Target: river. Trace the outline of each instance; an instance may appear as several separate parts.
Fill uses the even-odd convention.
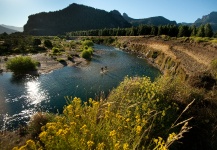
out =
[[[81,67],[65,67],[51,72],[47,74],[42,74],[36,77],[30,75],[26,75],[23,77],[16,77],[11,73],[4,73],[0,74],[0,129],[12,129],[26,123],[33,114],[38,111],[57,112],[61,113],[63,108],[67,103],[65,97],[66,96],[78,97],[85,101],[91,98],[97,99],[103,95],[105,96],[123,80],[125,76],[149,76],[153,80],[160,74],[159,70],[148,64],[146,60],[139,58],[135,55],[127,53],[115,48],[101,45],[95,45],[94,49],[96,52],[87,66]],[[105,68],[107,65],[107,70],[105,73],[101,73],[101,67]]]

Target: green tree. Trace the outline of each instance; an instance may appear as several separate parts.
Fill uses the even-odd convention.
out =
[[[156,26],[151,26],[151,30],[150,34],[153,35],[155,35],[155,37],[158,33],[158,27]]]
[[[197,29],[195,25],[194,25],[190,27],[191,32],[191,36],[196,36],[197,34]]]
[[[205,36],[204,25],[201,25],[198,30],[197,35],[199,37],[204,37]]]
[[[179,26],[178,38],[179,37],[189,37],[190,36],[189,27],[185,25],[183,25]]]
[[[213,35],[213,31],[211,26],[208,22],[204,27],[204,31],[205,37],[212,37]]]

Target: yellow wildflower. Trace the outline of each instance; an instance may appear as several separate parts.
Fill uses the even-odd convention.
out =
[[[116,135],[116,131],[114,130],[110,132],[109,135],[110,136],[112,137]]]
[[[120,145],[121,147],[120,142],[119,140],[116,144],[115,142],[114,149],[116,150],[120,149]]]
[[[123,150],[129,150],[129,146],[128,143],[124,143],[123,146]]]
[[[136,129],[136,133],[139,134],[140,134],[140,133],[142,129],[142,127],[141,126],[137,126]]]
[[[91,148],[94,144],[94,142],[93,141],[89,141],[87,142],[88,148]]]
[[[104,150],[105,146],[106,145],[102,142],[103,143],[98,143],[97,148],[95,149],[100,150]]]
[[[127,117],[126,122],[129,122],[131,120],[128,118]]]

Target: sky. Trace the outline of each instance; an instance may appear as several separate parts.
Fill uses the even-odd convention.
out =
[[[22,27],[26,24],[28,20],[28,16],[34,14],[41,12],[47,12],[60,10],[68,6],[73,3],[81,4],[108,11],[114,10],[118,10],[122,14],[127,12],[128,16],[136,19],[152,17],[157,16],[163,16],[168,19],[179,23],[183,22],[192,23],[203,16],[207,15],[213,11],[217,11],[217,0],[106,0],[48,0],[0,0],[0,24],[10,25],[13,26]]]

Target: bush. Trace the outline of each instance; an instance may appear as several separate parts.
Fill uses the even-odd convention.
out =
[[[87,59],[91,59],[92,53],[91,55],[91,51],[87,50],[83,50],[81,54],[81,57]]]
[[[91,47],[95,44],[92,43],[94,42],[90,40],[86,40],[82,42],[82,46],[86,46]]]
[[[31,119],[28,125],[29,128],[28,129],[29,133],[31,134],[32,138],[37,138],[37,137],[41,132],[41,127],[45,125],[52,120],[53,116],[53,115],[45,113],[39,112],[35,114]]]
[[[56,54],[60,53],[60,49],[56,47],[53,47],[52,49],[52,53],[55,54]]]
[[[6,64],[6,68],[9,69],[15,73],[26,73],[24,72],[32,71],[36,70],[37,63],[29,57],[24,56],[20,56],[18,57],[13,58],[9,60],[8,60]]]
[[[45,40],[44,42],[44,46],[50,48],[54,47],[53,46],[51,41],[49,40]]]
[[[41,40],[39,39],[34,39],[33,42],[33,46],[37,46],[41,44]]]

